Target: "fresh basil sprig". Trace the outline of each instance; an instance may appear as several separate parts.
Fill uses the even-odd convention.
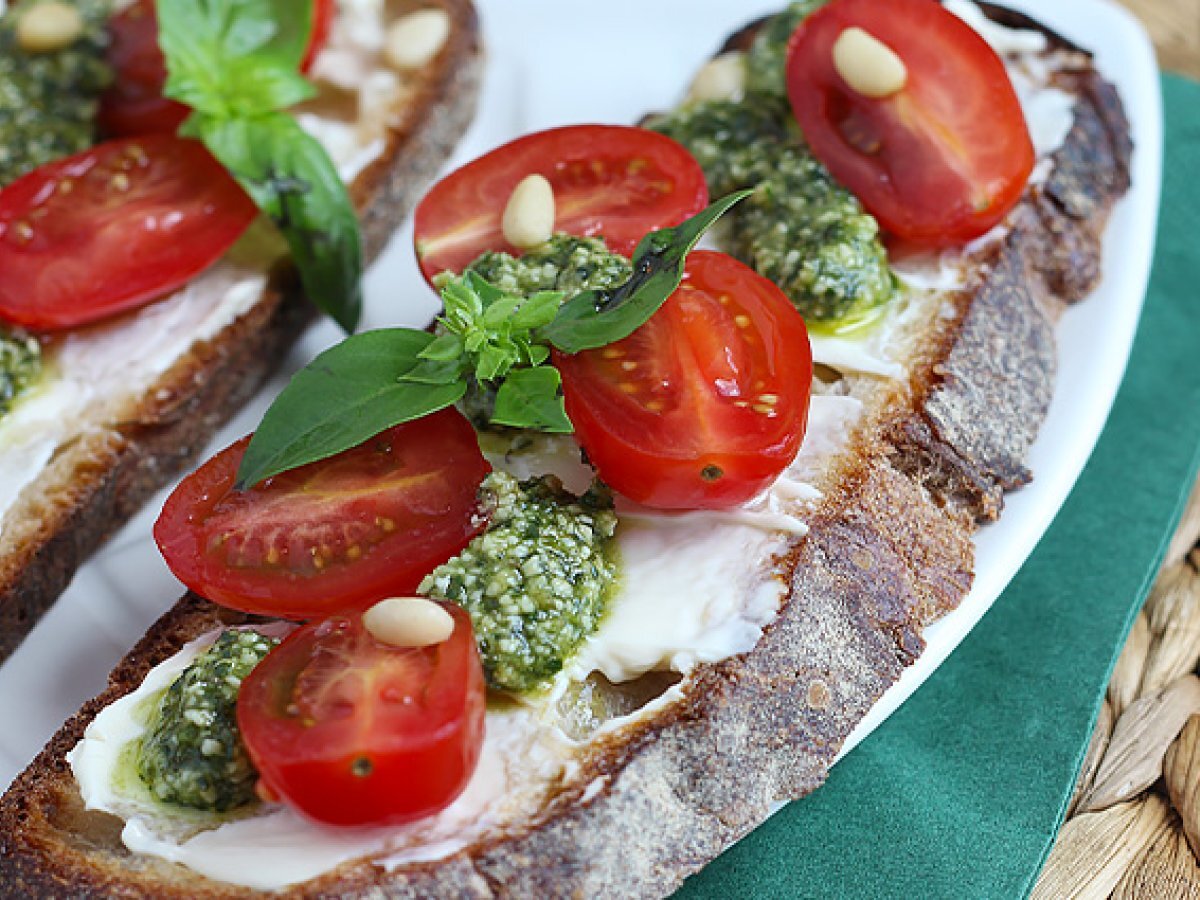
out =
[[[244,490],[271,476],[328,457],[358,445],[386,429],[453,405],[465,395],[471,380],[497,388],[491,423],[566,434],[573,430],[563,407],[560,373],[550,363],[551,345],[568,354],[620,341],[646,322],[681,284],[686,256],[713,222],[748,193],[727,196],[679,226],[646,235],[635,252],[631,280],[610,293],[584,292],[563,305],[561,292],[540,292],[527,297],[511,296],[469,270],[463,277],[448,279],[441,289],[445,310],[438,335],[406,328],[385,329],[352,336],[318,356],[296,375],[271,406],[249,444],[237,474],[237,487]]]
[[[313,12],[313,0],[173,0],[158,3],[159,39],[169,71],[164,93],[194,109],[180,133],[200,139],[280,229],[290,248],[306,294],[348,332],[353,332],[361,315],[362,244],[357,217],[345,186],[323,147],[282,110],[315,95],[315,88],[298,71],[309,41]]]

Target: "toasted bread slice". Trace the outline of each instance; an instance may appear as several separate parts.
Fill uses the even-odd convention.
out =
[[[923,648],[922,629],[961,601],[971,584],[972,534],[979,523],[998,516],[1004,492],[1029,480],[1024,459],[1049,404],[1055,369],[1053,326],[1064,306],[1086,293],[1098,273],[1101,231],[1113,205],[1129,186],[1130,132],[1117,95],[1076,49],[1051,34],[1051,45],[1073,59],[1054,76],[1056,86],[1075,96],[1074,123],[1045,181],[1030,188],[1002,235],[962,259],[968,278],[961,291],[928,296],[898,339],[906,376],[896,381],[845,374],[835,390],[858,398],[865,410],[850,440],[814,477],[824,497],[804,514],[810,530],[772,561],[770,574],[788,585],[783,607],[751,652],[692,668],[681,681],[602,686],[620,715],[577,736],[569,762],[552,777],[535,774],[525,757],[511,767],[530,771],[512,811],[433,860],[406,862],[390,853],[348,860],[330,871],[277,892],[282,897],[437,896],[656,896],[669,891],[765,818],[775,803],[804,795],[821,784],[848,733]],[[137,687],[149,669],[199,633],[252,620],[189,596],[161,620],[113,672],[108,690],[70,720],[0,801],[0,894],[235,898],[254,892],[157,858],[131,854],[120,841],[120,819],[85,810],[66,756],[100,710]],[[1025,17],[988,10],[1014,26],[1037,27]]]
[[[204,320],[205,334],[181,336],[176,356],[165,361],[160,374],[94,400],[45,450],[47,458],[6,511],[0,508],[0,659],[9,654],[70,581],[77,568],[156,491],[189,466],[222,422],[241,407],[316,314],[302,294],[290,266],[266,256],[238,268],[239,276],[259,265],[269,277],[235,316],[213,326]],[[396,76],[372,105],[353,90],[327,86],[305,112],[344,130],[353,130],[372,158],[354,174],[349,190],[360,215],[367,258],[373,260],[444,161],[473,116],[481,72],[479,26],[471,0],[393,0],[386,5],[386,23],[421,8],[444,8],[451,26],[444,47],[425,66]],[[87,329],[80,342],[160,341],[163,324],[143,318],[157,314],[152,309]],[[229,282],[207,272],[193,287],[201,303],[216,304]],[[0,453],[35,455],[29,447],[11,439]],[[140,343],[127,350],[134,355],[151,351]]]

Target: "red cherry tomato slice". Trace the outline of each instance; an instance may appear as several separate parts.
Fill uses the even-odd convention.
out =
[[[307,74],[311,69],[319,52],[327,45],[336,11],[334,0],[314,0],[313,13],[314,19],[309,44],[299,69]]]
[[[139,0],[109,19],[109,42],[106,55],[114,74],[113,84],[101,97],[98,120],[101,132],[110,136],[141,135],[155,133],[175,133],[190,113],[189,107],[162,96],[167,74],[165,61],[158,43],[158,27],[154,0]]]
[[[189,107],[162,96],[167,76],[165,61],[158,43],[158,26],[154,0],[138,0],[109,19],[107,60],[114,72],[114,83],[101,98],[98,119],[101,132],[109,136],[132,136],[156,133],[175,133],[190,113]],[[312,34],[300,70],[308,72],[317,54],[327,43],[335,11],[334,0],[315,0]]]
[[[649,506],[672,509],[725,508],[747,501],[769,485],[795,457],[806,427],[812,376],[810,344],[803,319],[777,286],[733,258],[709,251],[695,251],[689,256],[682,285],[647,323],[627,338],[608,347],[554,359],[563,376],[566,411],[589,458],[605,482],[629,498]]]
[[[81,154],[37,168],[0,192],[0,318],[32,329],[49,330],[80,326],[140,306],[168,294],[208,268],[227,251],[257,216],[257,208],[237,183],[200,143],[163,134],[103,143]]]
[[[473,429],[460,413],[449,409],[393,428],[352,450],[271,478],[245,492],[232,489],[248,437],[215,456],[182,482],[169,497],[154,528],[154,537],[169,567],[186,586],[212,601],[249,612],[305,619],[361,608],[387,596],[411,593],[426,574],[461,550],[482,527],[475,491],[490,468],[481,455]]]
[[[808,143],[837,179],[853,192],[887,231],[912,243],[930,246],[954,245],[978,237],[1000,222],[1021,196],[1036,158],[1018,99],[1000,58],[974,30],[933,0],[836,0],[810,15],[792,36],[787,63],[787,83],[793,110]],[[833,45],[848,26],[862,28],[896,52],[907,68],[907,82],[901,91],[883,99],[870,99],[852,90],[833,67]]]
[[[399,824],[436,813],[451,803],[467,785],[479,759],[484,734],[485,690],[481,667],[468,615],[454,604],[441,604],[455,619],[455,629],[447,641],[430,647],[401,649],[378,642],[362,626],[360,616],[337,617],[300,628],[275,649],[246,677],[239,691],[237,714],[240,731],[267,794],[282,798],[310,819],[333,825]]]
[[[503,211],[516,185],[529,174],[542,174],[553,185],[556,203],[555,230],[578,236],[603,236],[611,250],[629,255],[647,232],[676,225],[706,207],[708,196],[703,170],[687,150],[669,138],[644,129],[621,126],[582,125],[558,128],[529,135],[508,143],[450,174],[427,194],[415,211],[415,242],[418,259],[427,281],[442,271],[460,272],[485,250],[503,250],[518,256],[521,252],[504,239],[501,226]]]

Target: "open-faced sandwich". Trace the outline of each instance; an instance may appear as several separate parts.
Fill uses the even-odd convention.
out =
[[[357,316],[358,279],[449,153],[472,114],[479,77],[478,25],[469,0],[328,0],[167,4],[157,15],[151,0],[112,5],[102,0],[21,0],[0,11],[0,655],[7,655],[68,583],[80,563],[151,495],[192,461],[220,423],[242,404],[314,315],[310,299],[351,329]]]
[[[1048,405],[1055,373],[1053,321],[1098,280],[1101,229],[1128,182],[1130,143],[1120,101],[1083,51],[1016,14],[963,2],[834,0],[796,3],[734,36],[677,108],[632,126],[579,125],[523,136],[449,175],[415,212],[416,255],[446,308],[429,331],[393,328],[353,336],[320,356],[279,396],[256,433],[208,461],[171,495],[154,530],[161,553],[191,592],[115,669],[109,689],[70,720],[0,801],[0,893],[234,897],[267,890],[286,896],[635,896],[664,894],[786,801],[817,788],[850,731],[923,648],[922,629],[961,602],[971,584],[972,534],[1030,474],[1022,461]]]

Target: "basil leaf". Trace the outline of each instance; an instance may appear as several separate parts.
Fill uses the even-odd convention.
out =
[[[682,279],[687,255],[708,229],[729,209],[753,192],[746,190],[726,196],[678,226],[650,233],[639,243],[633,258],[633,275],[625,284],[611,291],[584,291],[563,305],[553,321],[538,331],[538,337],[548,341],[561,351],[572,354],[610,344],[627,337],[650,318],[678,287]]]
[[[419,363],[419,354],[433,341],[433,335],[417,330],[396,328],[368,332],[350,337],[321,354],[294,376],[268,410],[249,445],[238,470],[236,489],[246,489],[273,475],[326,458],[356,446],[394,425],[420,418],[456,403],[467,390],[463,381],[441,386],[419,385],[400,380]]]
[[[553,321],[558,312],[565,294],[558,291],[540,291],[527,298],[515,313],[512,319],[513,328],[531,330],[543,327]]]
[[[414,367],[401,376],[401,380],[418,384],[435,385],[447,385],[455,383],[461,380],[465,368],[461,359],[457,358],[449,360],[434,360],[422,356]]]
[[[423,359],[437,361],[458,361],[464,352],[464,345],[460,336],[452,333],[446,333],[436,337],[419,355]]]
[[[516,427],[531,428],[553,433],[571,433],[574,429],[566,414],[559,390],[561,386],[561,374],[550,365],[529,369],[517,369],[510,372],[498,389],[491,423]]]
[[[168,74],[164,94],[204,113],[224,117],[257,115],[282,109],[315,96],[317,90],[298,71],[310,39],[313,17],[313,0],[168,0],[156,4],[160,44],[167,62]]]
[[[358,221],[344,183],[321,145],[286,114],[276,113],[250,118],[224,118],[196,113],[185,124],[186,131],[200,137],[216,158],[230,171],[260,208],[274,221],[288,243],[307,296],[348,332],[353,332],[361,316],[363,255]]]

